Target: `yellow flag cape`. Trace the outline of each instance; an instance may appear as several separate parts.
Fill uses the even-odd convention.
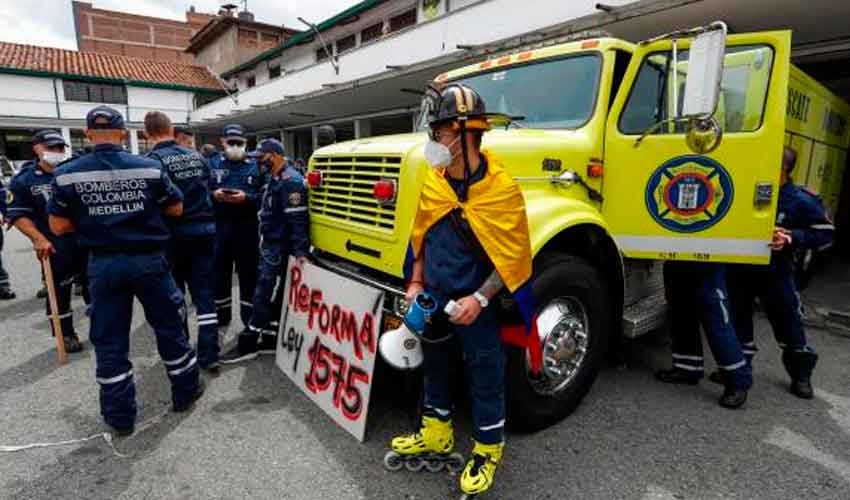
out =
[[[414,257],[419,257],[427,230],[456,207],[463,210],[472,230],[509,290],[513,292],[530,278],[532,270],[532,257],[524,197],[515,181],[506,173],[502,165],[485,151],[487,166],[485,177],[469,186],[468,201],[462,204],[444,174],[444,169],[429,169],[424,185],[411,237],[411,244]]]

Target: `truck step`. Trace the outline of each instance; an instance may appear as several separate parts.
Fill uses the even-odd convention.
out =
[[[659,290],[654,293],[645,297],[631,305],[625,308],[623,315],[623,333],[626,338],[636,338],[644,334],[662,327],[666,321],[667,304],[664,295],[663,290]]]

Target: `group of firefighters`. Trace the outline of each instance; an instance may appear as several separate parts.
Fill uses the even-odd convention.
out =
[[[89,339],[94,347],[102,416],[119,436],[134,433],[136,406],[132,364],[129,359],[129,336],[134,297],[139,300],[156,335],[157,347],[171,382],[173,411],[187,411],[205,390],[198,369],[217,375],[220,366],[275,352],[283,276],[290,255],[299,267],[309,258],[308,199],[304,179],[291,163],[281,142],[266,138],[249,154],[244,128],[231,124],[222,129],[221,152],[207,146],[196,152],[189,130],[176,130],[164,113],[152,112],[145,117],[145,136],[156,146],[144,157],[123,150],[127,131],[121,113],[104,105],[88,112],[86,136],[93,146],[91,152],[66,160],[67,145],[61,134],[50,129],[36,133],[32,140],[37,159],[24,166],[8,185],[4,208],[5,220],[29,238],[39,259],[49,261],[54,273],[58,314],[69,352],[81,350],[70,307],[73,280],[80,279],[91,320]],[[450,366],[453,350],[461,349],[468,373],[472,403],[474,448],[459,480],[462,491],[472,495],[489,489],[503,454],[505,415],[505,364],[494,297],[504,288],[515,294],[532,279],[530,242],[523,198],[518,186],[492,154],[481,150],[482,135],[490,128],[484,103],[474,88],[453,84],[439,90],[428,117],[431,132],[424,152],[429,165],[411,238],[414,260],[408,274],[406,296],[409,302],[425,291],[441,302],[454,301],[458,307],[435,324],[453,334],[451,342],[424,345],[424,392],[422,425],[417,432],[392,439],[390,447],[404,456],[443,455],[454,450]],[[752,382],[751,360],[755,351],[751,309],[758,296],[782,350],[792,393],[805,399],[813,396],[810,380],[817,356],[807,342],[792,271],[792,249],[819,247],[831,240],[833,228],[818,199],[789,180],[797,158],[788,148],[782,159],[783,178],[770,266],[669,262],[665,268],[673,349],[673,368],[656,373],[661,382],[696,385],[703,375],[701,325],[720,370],[710,377],[726,387],[719,404],[733,409],[743,405]],[[232,349],[220,354],[219,329],[232,322],[232,273],[237,272],[239,314],[244,327]],[[188,288],[196,311],[197,351],[190,345],[184,293]],[[0,272],[0,299],[9,298],[8,279]]]

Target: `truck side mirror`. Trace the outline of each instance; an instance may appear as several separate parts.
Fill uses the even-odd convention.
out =
[[[689,57],[683,109],[682,116],[688,118],[699,118],[704,119],[712,116],[717,108],[723,71],[726,40],[726,26],[722,23],[714,23],[709,30],[698,35],[691,44]]]

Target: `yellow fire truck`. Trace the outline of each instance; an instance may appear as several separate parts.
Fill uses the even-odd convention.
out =
[[[590,388],[610,345],[619,336],[635,337],[662,325],[665,311],[659,263],[665,259],[766,264],[771,256],[768,246],[775,219],[782,145],[789,144],[800,154],[796,180],[822,192],[831,209],[837,204],[850,133],[850,107],[790,64],[791,32],[785,31],[727,35],[721,22],[706,27],[674,33],[636,44],[604,36],[505,54],[436,77],[438,83],[463,82],[481,93],[490,111],[514,117],[485,135],[484,147],[498,157],[520,184],[525,195],[534,253],[534,290],[539,309],[537,348],[542,352],[542,370],[535,370],[526,347],[508,346],[508,412],[514,429],[529,431],[545,427],[570,414]],[[423,154],[425,133],[370,138],[331,145],[313,154],[308,173],[313,243],[320,263],[344,279],[353,279],[386,291],[386,330],[404,313],[402,268],[427,163]],[[499,303],[510,318],[512,304],[506,297]]]

